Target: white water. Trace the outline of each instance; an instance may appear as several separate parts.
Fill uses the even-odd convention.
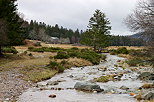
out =
[[[51,89],[51,87],[58,88],[63,88],[65,89],[60,91],[56,90],[45,90],[40,91],[39,89],[35,87],[28,90],[22,94],[19,98],[18,102],[136,102],[136,100],[127,93],[128,94],[124,93],[127,91],[119,89],[121,86],[125,86],[130,88],[130,90],[135,90],[142,85],[142,82],[138,80],[136,80],[137,73],[133,72],[123,75],[123,78],[122,76],[121,81],[114,81],[116,82],[110,81],[106,83],[97,83],[101,88],[106,89],[104,90],[108,92],[106,93],[87,93],[79,91],[77,91],[73,89],[67,89],[69,88],[73,88],[76,82],[78,82],[83,81],[81,82],[90,81],[94,79],[94,78],[98,78],[99,76],[111,74],[115,74],[118,72],[130,72],[130,70],[126,69],[125,70],[122,68],[113,66],[118,63],[116,62],[119,60],[126,60],[123,58],[112,55],[107,54],[107,61],[105,62],[100,63],[100,65],[83,67],[77,68],[72,68],[64,71],[64,73],[60,74],[59,74],[55,76],[49,80],[37,83],[40,85],[44,85],[45,88]],[[46,83],[49,81],[56,81],[59,80],[65,80],[54,86],[46,86]],[[56,98],[49,98],[48,96],[52,94],[56,94]],[[100,70],[100,67],[106,67],[108,71],[104,71]],[[111,94],[111,93],[115,93],[116,94]]]

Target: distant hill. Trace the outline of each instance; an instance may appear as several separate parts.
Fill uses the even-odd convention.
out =
[[[130,38],[143,39],[144,41],[148,41],[148,37],[144,36],[144,34],[142,33],[137,33],[129,36]]]

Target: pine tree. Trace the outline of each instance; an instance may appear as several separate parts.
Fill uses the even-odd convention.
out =
[[[17,45],[22,43],[23,39],[24,30],[21,26],[23,22],[23,19],[22,21],[17,13],[17,4],[15,4],[16,0],[0,0],[0,22],[2,22],[4,24],[5,21],[5,33],[3,30],[3,37],[5,34],[5,36],[7,39],[8,40],[3,40],[3,38],[4,37],[0,38],[1,43],[0,41],[0,47],[6,45]],[[0,31],[0,35],[2,36],[2,32],[1,34],[2,31]],[[0,26],[1,29],[3,27],[4,29],[4,26]],[[0,51],[1,53],[1,49]]]
[[[100,11],[101,10],[96,10],[94,14],[93,13],[93,17],[90,18],[89,23],[88,30],[84,33],[82,34],[81,39],[81,43],[87,45],[92,46],[94,49],[94,51],[101,51],[102,49],[103,48],[108,46],[109,44],[109,38],[108,34],[111,32],[109,31],[111,28],[109,25],[110,23],[108,19],[106,18],[105,14]]]

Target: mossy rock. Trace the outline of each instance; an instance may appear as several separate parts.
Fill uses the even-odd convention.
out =
[[[98,82],[107,82],[113,80],[113,76],[109,75],[105,75],[107,76],[102,76],[95,80]]]

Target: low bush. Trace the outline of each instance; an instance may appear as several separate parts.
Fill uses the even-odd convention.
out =
[[[93,51],[89,51],[91,50],[83,52],[82,52],[80,56],[80,57],[93,63],[94,64],[99,64],[102,57],[101,55]]]
[[[89,61],[94,64],[99,64],[101,59],[105,60],[106,58],[106,56],[104,55],[99,54],[91,50],[85,49],[79,50],[75,49],[73,52],[71,48],[71,50],[69,49],[65,51],[62,51],[58,52],[56,56],[53,58],[58,59],[66,59],[72,57],[74,58],[75,57],[84,59]]]
[[[13,47],[2,47],[2,52],[5,53],[10,53],[17,54],[19,52]]]
[[[41,43],[40,42],[36,42],[35,44],[34,42],[34,46],[41,46]]]
[[[68,52],[63,51],[59,51],[55,57],[53,58],[58,59],[68,59],[70,56],[66,53]]]
[[[114,55],[117,54],[129,54],[129,49],[128,51],[126,47],[120,47],[122,48],[118,48],[117,50],[110,50],[110,54]]]
[[[64,49],[56,47],[57,48],[51,47],[43,47],[39,48],[29,47],[28,50],[34,52],[56,52],[64,50]]]
[[[63,72],[65,69],[62,65],[57,62],[53,61],[51,61],[47,67],[53,69],[53,70],[57,70],[59,74],[60,73]]]
[[[101,55],[101,59],[104,60],[106,60],[107,56],[105,55]]]
[[[91,50],[87,49],[81,49],[81,50],[75,47],[74,47],[70,49],[64,49],[60,48],[56,47],[58,48],[51,47],[47,47],[37,48],[29,47],[29,49],[28,47],[29,51],[38,52],[57,52],[57,55],[53,57],[56,59],[67,59],[71,57],[75,57],[84,59],[89,61],[94,64],[99,64],[99,63],[101,59],[105,60],[106,56],[102,56],[102,55],[95,52]]]
[[[78,50],[80,49],[76,47],[72,47],[74,48],[71,48],[71,50]]]
[[[28,47],[28,50],[30,50],[34,49],[34,47]]]
[[[125,62],[130,66],[131,66],[144,65],[144,63],[142,59],[138,58],[133,58],[135,59],[130,59]]]

